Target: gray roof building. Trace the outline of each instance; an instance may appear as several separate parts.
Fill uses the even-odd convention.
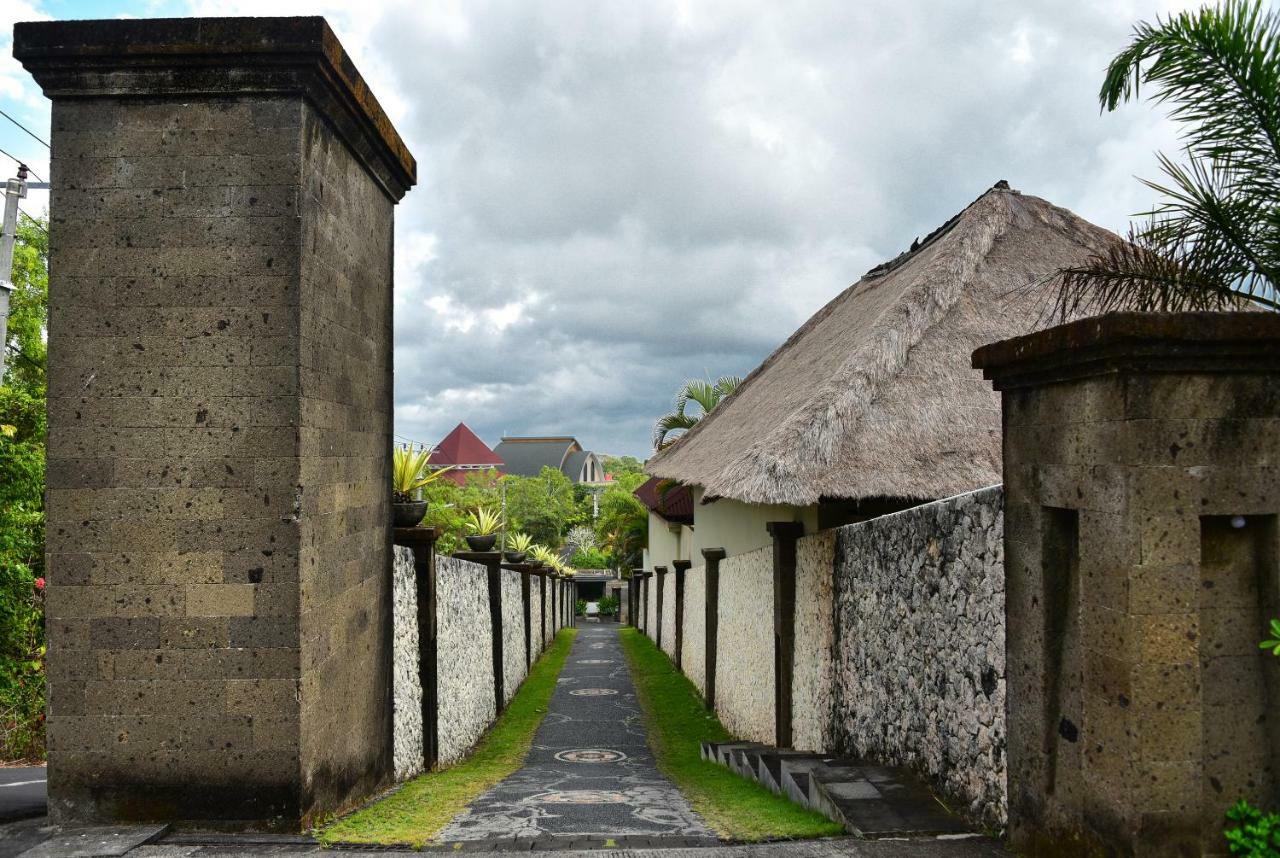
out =
[[[537,476],[543,467],[550,467],[562,471],[573,483],[601,483],[606,480],[602,461],[594,452],[584,450],[577,440],[570,436],[538,436],[534,437],[503,437],[493,452],[504,461],[504,471],[509,474],[524,476]]]

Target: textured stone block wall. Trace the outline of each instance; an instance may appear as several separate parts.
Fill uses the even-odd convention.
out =
[[[504,684],[504,705],[513,697],[526,675],[523,609],[520,573],[505,569],[500,572],[502,589]]]
[[[835,690],[833,731],[837,751],[910,766],[922,772],[973,817],[997,827],[1006,819],[1004,562],[1003,557],[1003,493],[998,486],[840,528],[835,542]],[[804,548],[810,559],[826,549],[813,542]]]
[[[743,739],[772,744],[775,738],[773,608],[773,547],[768,546],[752,552],[725,558],[720,565],[719,611],[716,682],[716,710],[724,726],[734,735]]]
[[[796,585],[794,670],[792,678],[792,745],[800,750],[828,750],[831,746],[831,724],[833,705],[834,668],[833,661],[834,648],[833,591],[836,532],[828,530],[798,539],[796,546]]]
[[[657,575],[653,574],[646,582],[646,599],[648,607],[647,622],[647,632],[649,637],[656,642],[660,620],[657,611]]]
[[[298,397],[298,481],[286,519],[302,510],[299,559],[300,591],[302,767],[304,809],[341,807],[382,787],[392,775],[390,692],[391,603],[390,458],[392,375],[392,273],[393,202],[369,176],[347,146],[327,129],[324,119],[308,106],[302,108],[301,243],[307,249],[298,268],[301,288],[297,340],[259,338],[265,360],[278,361],[295,384]],[[254,322],[270,319],[261,311]]]
[[[698,566],[687,570],[685,577],[685,598],[683,619],[682,669],[685,674],[703,694],[706,690],[706,626],[705,617],[706,589],[705,566]]]
[[[1274,714],[1280,687],[1280,663],[1257,646],[1277,605],[1280,493],[1280,381],[1273,347],[1257,361],[1270,372],[1165,372],[1158,357],[1151,372],[1130,371],[1004,392],[1008,499],[1011,836],[1024,853],[1071,837],[1135,855],[1224,854],[1220,820],[1228,807],[1241,798],[1267,805],[1280,787]],[[1172,339],[1155,354],[1175,353]]]
[[[309,474],[302,472],[303,393],[295,359],[303,337],[299,291],[299,184],[303,159],[304,112],[298,99],[232,99],[184,104],[103,98],[53,102],[47,551],[49,564],[47,604],[51,813],[60,818],[297,818],[299,807],[299,566],[303,543],[299,515]]]
[[[450,765],[463,759],[494,718],[496,712],[493,677],[492,629],[489,611],[487,573],[484,566],[450,557],[439,557],[437,561],[438,627],[438,710],[439,755],[441,765]]]
[[[394,692],[393,700],[394,772],[397,782],[421,773],[424,763],[424,735],[422,719],[422,692],[419,673],[419,647],[416,576],[412,549],[396,546],[393,555],[393,670]]]

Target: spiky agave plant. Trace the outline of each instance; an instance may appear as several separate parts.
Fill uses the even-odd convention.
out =
[[[520,532],[516,532],[509,535],[507,539],[508,550],[517,553],[528,554],[533,546],[532,537],[526,533]]]
[[[393,451],[392,486],[393,490],[393,500],[398,503],[412,502],[414,492],[434,482],[451,470],[452,466],[436,469],[429,468],[430,449],[413,450],[409,448],[395,447]]]
[[[1164,197],[1143,223],[1131,226],[1130,237],[1078,266],[1060,270],[1053,314],[1063,319],[1081,312],[1124,308],[1162,312],[1230,309],[1252,304],[1280,310],[1276,289],[1280,272],[1280,19],[1257,0],[1231,0],[1135,27],[1132,43],[1111,62],[1098,98],[1104,110],[1115,110],[1121,101],[1139,98],[1140,84],[1154,89],[1151,100],[1171,105],[1170,117],[1183,124],[1184,165],[1162,154],[1158,157],[1167,182],[1143,181]]]
[[[554,568],[554,564],[558,562],[559,558],[555,553],[545,546],[540,544],[536,544],[531,546],[527,553],[533,559],[550,568]]]
[[[466,520],[466,528],[471,535],[478,536],[487,536],[495,534],[502,528],[503,520],[500,513],[488,507],[479,507],[469,513]]]

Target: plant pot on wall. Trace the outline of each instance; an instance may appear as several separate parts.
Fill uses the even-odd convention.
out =
[[[517,564],[524,562],[526,558],[526,554],[523,552],[508,551],[504,553],[504,558],[508,563]]]
[[[490,534],[481,536],[475,535],[469,535],[465,537],[467,543],[472,552],[488,552],[492,550],[497,540],[497,534]]]
[[[421,523],[427,508],[427,501],[409,501],[405,502],[397,501],[392,503],[393,517],[393,523],[395,527],[414,527]]]

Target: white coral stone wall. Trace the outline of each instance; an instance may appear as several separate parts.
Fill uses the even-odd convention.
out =
[[[685,576],[685,594],[683,618],[682,669],[701,693],[705,694],[706,678],[705,667],[705,567],[700,566],[689,569]]]
[[[504,704],[510,701],[518,689],[526,674],[523,610],[520,576],[518,572],[503,569],[500,573],[503,626]]]
[[[493,677],[492,629],[489,612],[487,572],[484,566],[450,557],[438,557],[437,562],[438,695],[439,758],[442,765],[454,764],[464,758],[495,716]]]
[[[792,679],[792,745],[799,750],[827,750],[830,746],[834,673],[833,664],[833,595],[835,532],[828,530],[801,538],[797,543],[794,669]]]
[[[397,781],[411,777],[423,771],[424,757],[422,711],[422,691],[419,679],[419,640],[417,622],[417,597],[413,553],[408,547],[395,547],[393,559],[393,749],[394,774]]]
[[[721,561],[719,584],[719,608],[716,685],[716,709],[721,721],[731,734],[747,740],[770,743],[775,739],[774,709],[773,576],[773,546],[767,546],[750,553],[730,556]]]

